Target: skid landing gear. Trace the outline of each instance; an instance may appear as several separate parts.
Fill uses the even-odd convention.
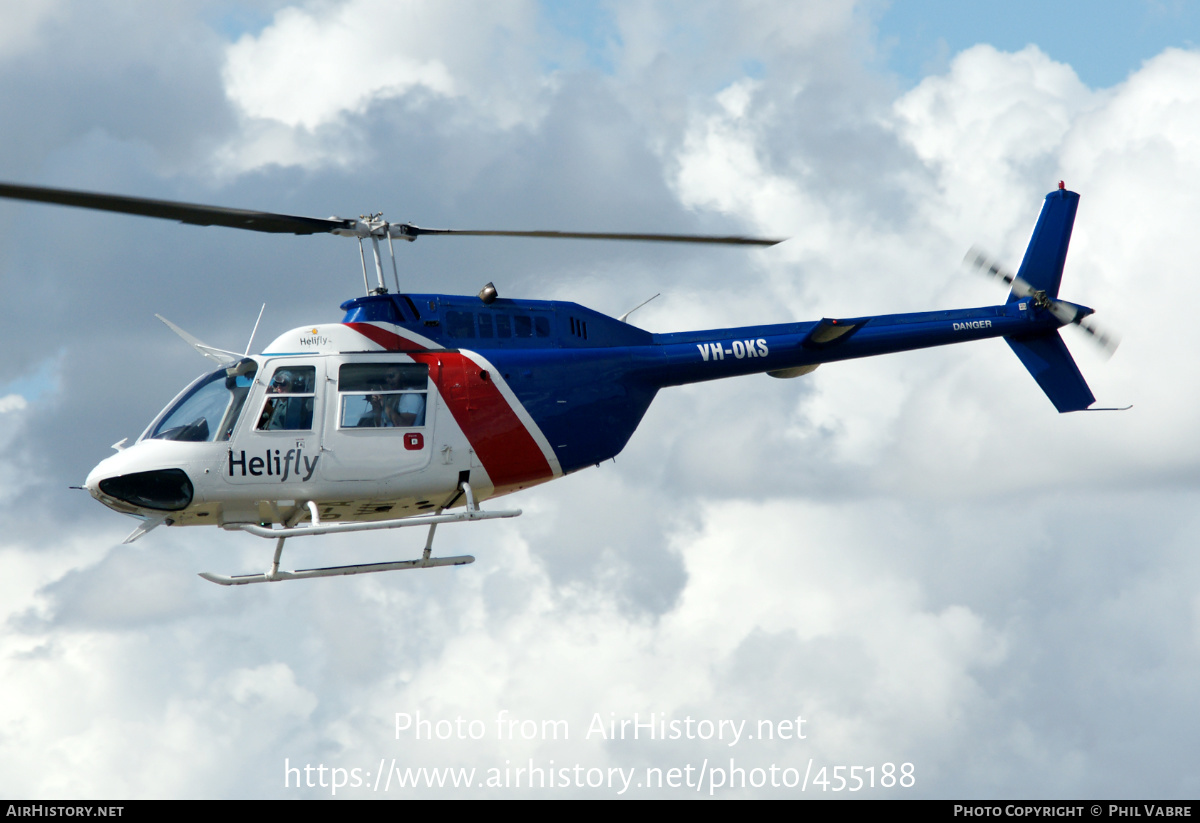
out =
[[[474,556],[431,557],[432,545],[437,526],[442,523],[516,517],[521,514],[521,510],[483,511],[478,507],[469,483],[463,481],[458,490],[431,515],[403,519],[361,523],[321,524],[317,505],[310,500],[307,504],[312,523],[306,526],[295,526],[294,522],[285,524],[282,528],[269,528],[251,524],[234,524],[229,527],[249,532],[257,536],[276,539],[276,547],[270,569],[264,573],[229,576],[201,572],[200,577],[220,585],[229,586],[289,580],[340,576],[398,570],[463,565],[475,562]],[[284,544],[288,538],[341,532],[377,530],[423,526],[428,524],[429,530],[422,555],[419,559],[379,563],[338,566],[282,572],[279,567]],[[443,515],[443,510],[454,504],[463,493],[466,497],[467,505],[465,511]]]

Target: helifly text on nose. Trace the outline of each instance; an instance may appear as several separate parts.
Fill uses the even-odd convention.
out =
[[[240,476],[245,477],[248,473],[253,476],[280,476],[280,482],[286,481],[290,476],[294,479],[300,476],[302,462],[305,473],[301,480],[305,482],[311,479],[320,456],[310,458],[302,455],[302,449],[289,449],[280,461],[281,450],[266,449],[265,457],[254,456],[247,458],[245,450],[239,451],[239,457],[235,458],[231,448],[229,455],[229,476],[234,477],[236,467],[240,468]],[[292,471],[293,459],[295,467]]]
[[[725,355],[732,354],[735,358],[740,359],[747,357],[765,357],[770,353],[766,340],[761,338],[756,340],[732,341],[730,348],[723,348],[722,343],[714,343],[696,344],[704,361],[724,359]]]

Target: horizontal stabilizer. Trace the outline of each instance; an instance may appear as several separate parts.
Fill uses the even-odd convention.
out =
[[[824,318],[813,327],[800,343],[803,348],[819,350],[827,348],[837,343],[844,342],[865,323],[861,320],[844,320]]]
[[[1019,337],[1004,337],[1006,341],[1060,413],[1083,410],[1096,401],[1094,397],[1056,329],[1039,334]]]

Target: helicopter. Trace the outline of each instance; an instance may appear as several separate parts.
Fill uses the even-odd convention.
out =
[[[124,541],[133,542],[158,526],[211,525],[276,541],[272,562],[264,573],[199,576],[224,586],[469,564],[474,556],[433,556],[432,547],[438,524],[518,517],[520,509],[482,509],[481,502],[517,492],[601,463],[621,453],[659,389],[756,373],[787,379],[809,374],[826,363],[1002,336],[1060,413],[1092,409],[1095,399],[1057,330],[1075,324],[1111,353],[1119,341],[1093,323],[1093,309],[1057,298],[1079,198],[1061,182],[1047,197],[1016,275],[973,249],[964,261],[1010,286],[1006,303],[986,307],[652,334],[627,322],[632,310],[616,319],[572,302],[501,298],[491,282],[475,296],[405,293],[399,287],[393,241],[447,235],[626,240],[772,246],[778,239],[661,234],[435,229],[386,222],[380,214],[324,219],[133,197],[0,183],[0,197],[273,233],[338,235],[358,239],[365,294],[342,303],[342,321],[292,329],[253,355],[210,347],[166,319],[159,319],[218,367],[190,383],[155,417],[133,444],[124,439],[89,474],[83,487],[105,506],[142,521]],[[279,568],[285,542],[294,537],[427,526],[424,551],[417,559],[286,571]],[[396,289],[386,286],[381,245],[387,240]],[[364,240],[371,243],[377,285],[370,285]]]

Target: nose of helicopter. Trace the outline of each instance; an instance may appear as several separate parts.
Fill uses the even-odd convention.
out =
[[[114,458],[109,458],[94,468],[85,482],[85,487],[93,497],[113,509],[125,512],[144,509],[159,511],[181,511],[191,504],[194,494],[193,484],[185,471],[178,468],[167,468],[144,471],[122,471],[120,465],[114,465]]]

